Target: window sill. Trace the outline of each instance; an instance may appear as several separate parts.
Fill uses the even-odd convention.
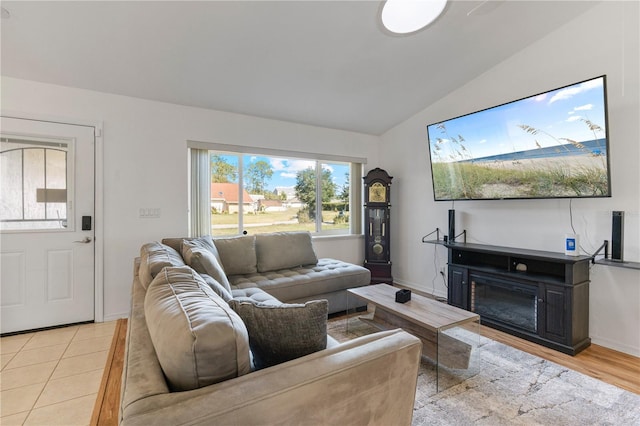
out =
[[[318,234],[316,235],[312,235],[312,240],[359,240],[365,237],[361,234],[332,234],[334,235],[328,234]]]

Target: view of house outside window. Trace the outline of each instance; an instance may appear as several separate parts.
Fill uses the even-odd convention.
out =
[[[261,155],[237,154],[209,151],[211,167],[211,212],[212,236],[235,235],[244,232],[256,233],[306,230],[311,232],[349,234],[350,163],[318,161],[306,159],[282,158]]]

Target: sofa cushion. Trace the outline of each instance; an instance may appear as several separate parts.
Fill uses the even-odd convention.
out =
[[[211,276],[204,273],[199,273],[200,277],[207,283],[212,290],[226,302],[227,302],[233,298],[233,296],[231,292]]]
[[[220,256],[221,263],[227,275],[244,274],[249,274],[257,272],[257,264],[255,246],[255,236],[243,236],[224,238],[215,238],[214,243]]]
[[[208,247],[194,240],[189,240],[185,239],[182,244],[182,256],[187,265],[191,266],[196,272],[209,275],[229,292],[231,291],[230,285],[224,270],[219,261],[214,254]]]
[[[249,302],[242,302],[232,299],[229,304],[239,315],[245,323],[249,334],[249,342],[256,369],[261,369],[294,359],[327,348],[327,322],[328,304],[326,300],[311,301],[304,304],[282,304],[278,305],[256,304]]]
[[[158,242],[151,242],[143,245],[140,250],[141,260],[139,270],[139,277],[142,285],[146,289],[149,284],[164,267],[169,266],[184,266],[185,264],[181,255],[171,247]]]
[[[306,265],[315,264],[318,260],[312,245],[311,233],[304,231],[298,232],[280,232],[264,234],[259,234],[255,235],[256,241],[257,271],[260,272],[271,271],[296,267]]]
[[[232,298],[237,302],[249,302],[258,304],[262,304],[278,306],[282,304],[282,302],[271,295],[260,289],[253,287],[242,289],[232,289]]]
[[[182,252],[182,245],[185,240],[196,244],[202,247],[209,249],[216,257],[219,262],[221,262],[219,254],[215,245],[210,235],[206,235],[199,237],[179,237],[163,238],[162,243],[169,246],[173,248],[180,253]]]
[[[185,391],[209,385],[248,373],[251,369],[249,344],[247,330],[241,319],[221,298],[217,296],[198,274],[188,266],[183,267],[166,267],[156,277],[148,287],[144,302],[144,308],[148,329],[158,359],[172,391]]]
[[[240,289],[256,287],[265,291],[283,302],[306,299],[311,300],[317,299],[317,295],[344,290],[370,284],[370,271],[361,266],[329,258],[321,258],[316,265],[252,274],[228,276],[232,289]]]

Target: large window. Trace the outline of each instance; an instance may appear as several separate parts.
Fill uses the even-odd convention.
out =
[[[191,146],[191,210],[191,235],[205,234],[209,226],[211,235],[217,236],[256,233],[305,230],[317,234],[340,234],[359,233],[359,190],[361,186],[362,162],[325,158],[315,159],[272,151],[254,152],[236,152],[218,149],[200,149]],[[209,211],[204,210],[209,199]],[[208,184],[209,188],[202,188]]]

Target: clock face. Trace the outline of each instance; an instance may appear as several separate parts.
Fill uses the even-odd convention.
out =
[[[374,203],[386,203],[386,186],[378,182],[374,182],[369,188],[369,202]]]

